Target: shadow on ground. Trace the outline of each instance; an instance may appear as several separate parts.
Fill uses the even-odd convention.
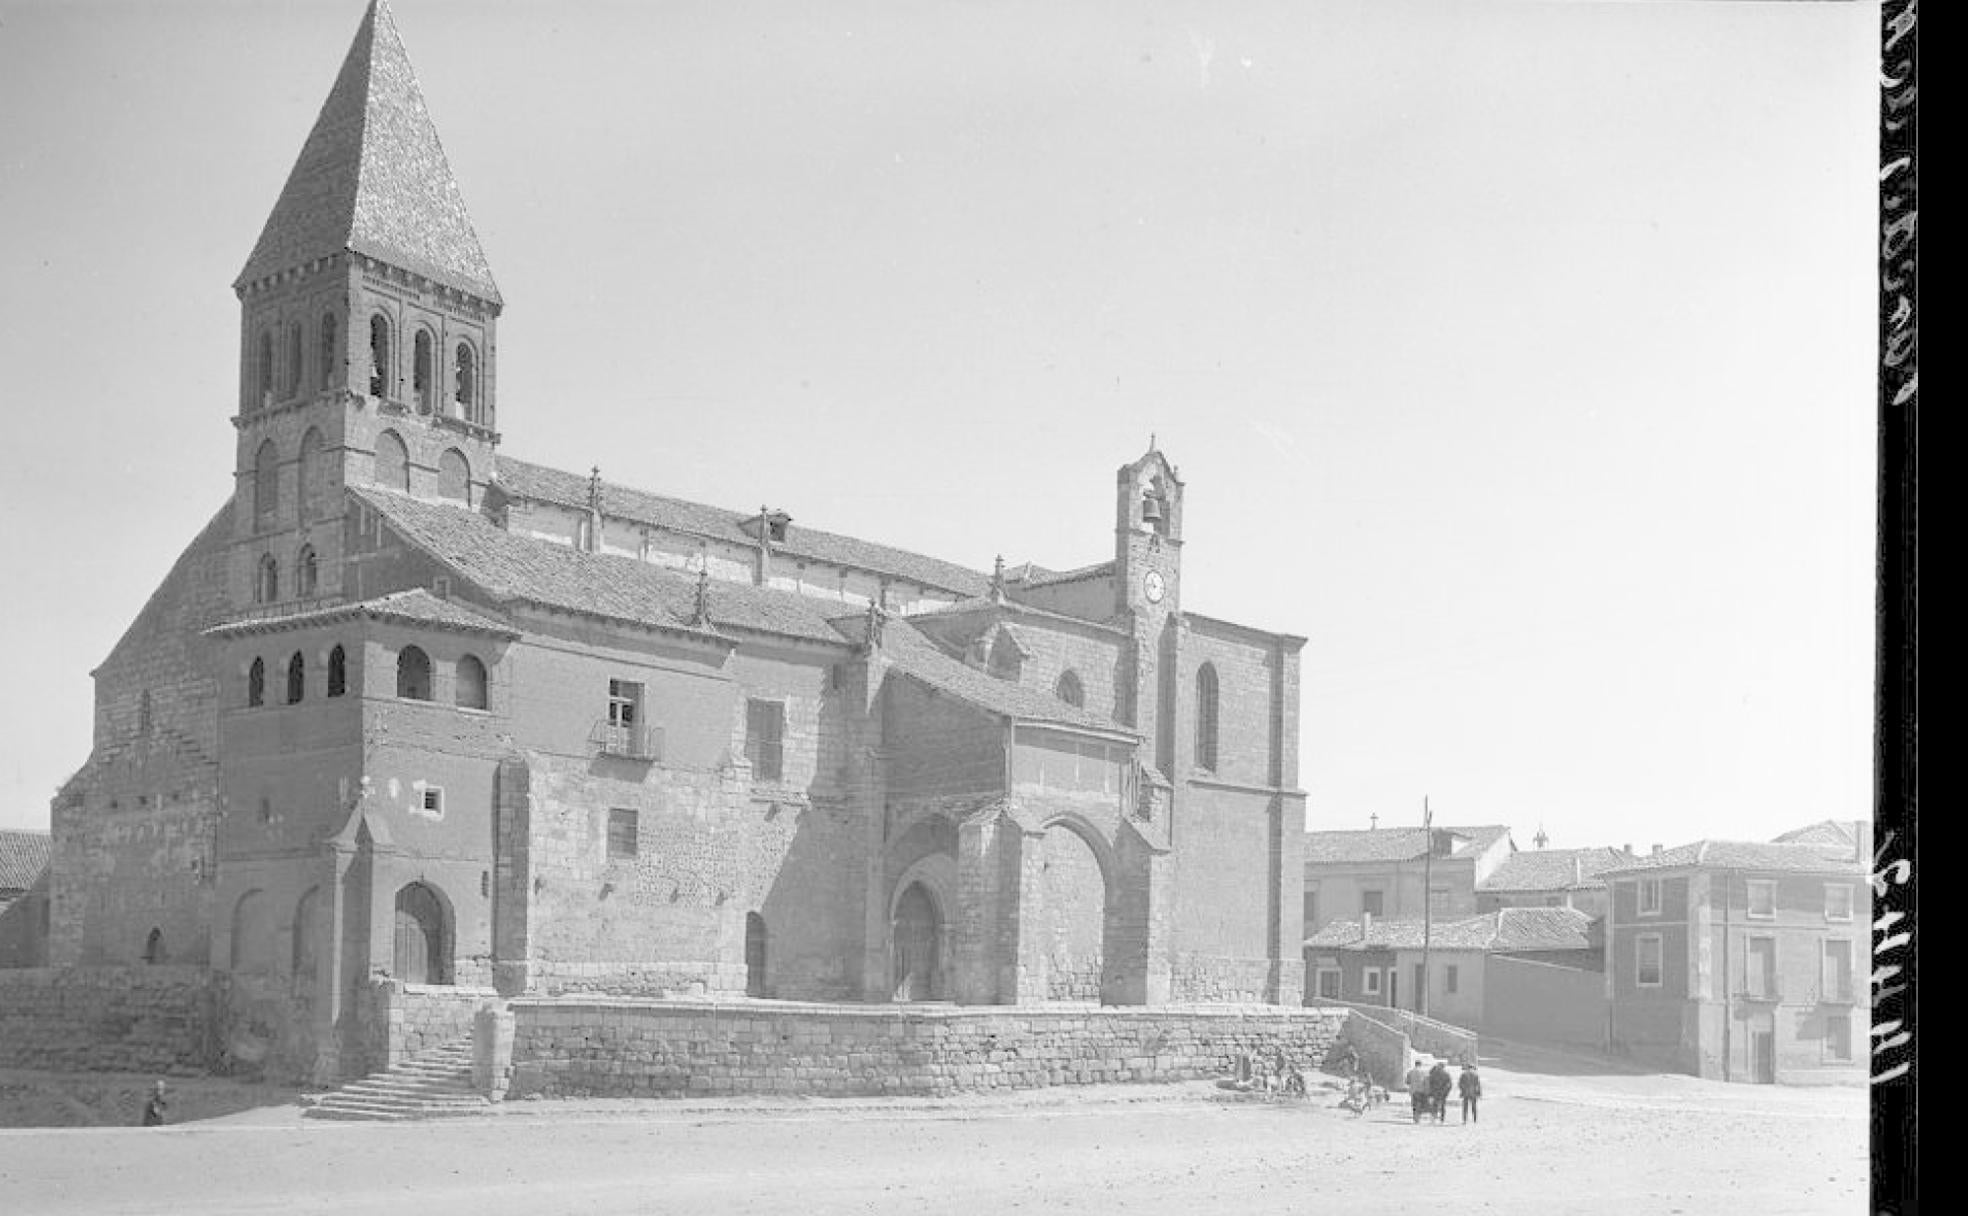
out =
[[[0,1070],[0,1128],[43,1128],[140,1126],[143,1107],[156,1077],[148,1074],[64,1073]],[[212,1077],[167,1077],[168,1123],[181,1124],[222,1117],[258,1108],[294,1105],[300,1091],[275,1085]]]

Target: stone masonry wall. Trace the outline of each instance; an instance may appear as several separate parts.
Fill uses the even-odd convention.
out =
[[[521,998],[510,1004],[516,1020],[511,1095],[632,1097],[755,1094],[863,1095],[918,1094],[1095,1083],[1188,1081],[1228,1075],[1241,1052],[1282,1052],[1308,1069],[1324,1061],[1348,1016],[1347,1011],[1274,1007],[1033,1010],[851,1008],[797,1004],[660,1002]]]
[[[204,968],[162,966],[73,969],[42,968],[0,971],[0,1066],[65,1071],[187,1072],[203,1070],[216,1060],[217,1046],[211,1032],[219,985]]]

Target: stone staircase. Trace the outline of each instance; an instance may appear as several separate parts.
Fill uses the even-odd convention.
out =
[[[326,1094],[304,1111],[304,1117],[316,1119],[398,1121],[479,1113],[490,1107],[487,1098],[475,1090],[472,1083],[473,1047],[471,1039],[467,1037],[418,1053],[387,1070],[369,1075]]]

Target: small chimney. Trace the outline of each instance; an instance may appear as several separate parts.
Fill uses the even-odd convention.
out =
[[[1659,843],[1654,843],[1651,847],[1651,851],[1652,855],[1657,856],[1661,854],[1663,850],[1663,846]]]
[[[1630,843],[1622,844],[1622,852],[1628,857],[1634,857],[1635,855]]]

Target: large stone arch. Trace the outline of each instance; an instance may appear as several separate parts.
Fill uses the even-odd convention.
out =
[[[903,871],[891,888],[888,906],[887,960],[891,999],[896,1001],[947,1000],[954,991],[954,927],[957,911],[957,863],[954,854],[937,852],[922,857]]]
[[[1117,876],[1111,846],[1095,828],[1077,816],[1061,814],[1040,824],[1035,882],[1037,898],[1026,926],[1035,955],[1044,961],[1045,999],[1059,1001],[1101,1001],[1109,996],[1108,966],[1115,953],[1112,943]]]

